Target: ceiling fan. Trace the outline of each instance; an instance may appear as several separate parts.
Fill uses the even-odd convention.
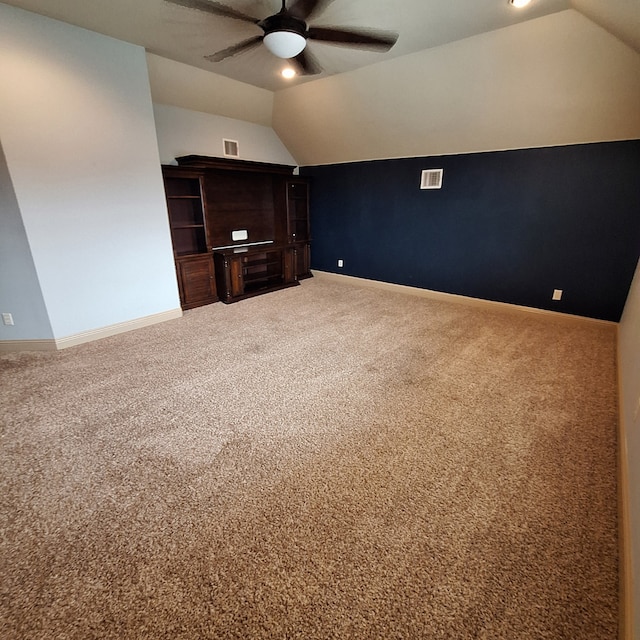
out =
[[[302,75],[313,75],[322,72],[319,64],[306,48],[308,39],[343,46],[352,46],[383,51],[388,51],[395,43],[398,37],[395,33],[365,29],[359,30],[308,26],[306,21],[323,10],[333,0],[294,0],[287,9],[286,0],[282,0],[282,7],[279,12],[264,19],[255,18],[214,0],[164,0],[169,3],[253,24],[259,27],[263,32],[213,54],[204,57],[213,62],[219,62],[227,58],[254,48],[263,43],[269,51],[278,57],[292,61]]]

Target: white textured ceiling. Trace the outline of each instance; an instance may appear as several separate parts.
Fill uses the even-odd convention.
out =
[[[305,82],[365,66],[376,62],[426,49],[573,7],[579,10],[640,51],[640,0],[533,0],[528,9],[516,10],[505,0],[332,0],[323,12],[309,20],[310,24],[355,28],[369,28],[395,31],[399,36],[398,42],[387,54],[311,42],[307,45],[324,70],[322,75],[294,79],[293,83]],[[203,57],[262,32],[252,24],[177,6],[159,0],[5,0],[5,3],[142,46],[152,53],[226,76],[259,87],[274,91],[292,84],[278,75],[285,62],[275,57],[262,46],[219,63],[208,62]],[[227,0],[226,4],[244,13],[260,18],[276,13],[280,7],[280,0]]]

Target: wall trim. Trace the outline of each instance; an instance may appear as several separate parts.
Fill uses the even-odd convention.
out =
[[[25,351],[56,351],[57,349],[55,339],[42,339],[40,340],[4,340],[0,341],[0,353],[5,353]]]
[[[629,492],[628,457],[626,430],[626,424],[624,412],[624,402],[620,364],[621,358],[618,352],[617,362],[618,406],[619,419],[618,424],[618,483],[618,533],[619,573],[619,640],[634,640],[634,618],[632,548],[632,541],[629,508],[630,503]]]
[[[0,341],[0,353],[23,351],[53,351],[60,350],[101,339],[166,321],[179,318],[183,315],[182,309],[179,308],[123,322],[57,339],[33,340],[6,340]]]
[[[337,281],[350,282],[357,285],[400,293],[404,293],[416,296],[472,306],[530,313],[552,317],[558,319],[595,323],[602,325],[613,326],[617,327],[617,322],[563,313],[555,311],[495,301],[488,300],[415,287],[373,280],[329,272],[312,270],[313,275],[318,277]]]

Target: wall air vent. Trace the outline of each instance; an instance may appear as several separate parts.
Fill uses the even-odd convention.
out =
[[[239,149],[238,142],[233,140],[223,139],[224,157],[239,157]]]
[[[421,171],[421,180],[420,189],[438,189],[442,188],[443,174],[443,169],[430,169]]]

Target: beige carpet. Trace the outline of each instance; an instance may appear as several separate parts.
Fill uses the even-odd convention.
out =
[[[615,327],[518,312],[481,309],[314,279],[296,287],[227,306],[217,304],[187,312],[184,318],[55,353],[0,356],[1,384],[0,637],[4,639],[292,639],[615,639],[617,632],[616,436]]]

